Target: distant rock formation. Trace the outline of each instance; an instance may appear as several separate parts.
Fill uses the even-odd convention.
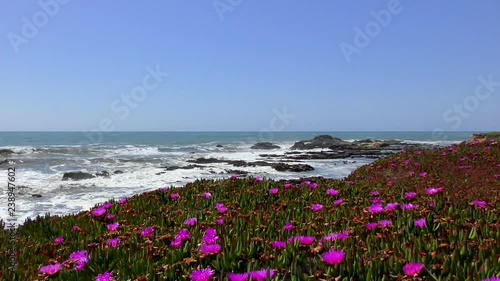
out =
[[[251,149],[258,149],[267,150],[276,149],[280,149],[281,147],[270,142],[261,142],[252,146]]]

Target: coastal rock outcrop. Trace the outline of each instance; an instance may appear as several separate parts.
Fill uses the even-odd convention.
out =
[[[277,145],[270,142],[259,142],[252,146],[251,149],[272,150],[270,149],[280,149],[281,147]]]
[[[275,170],[280,171],[298,172],[302,172],[313,171],[314,169],[313,167],[307,164],[295,164],[277,163],[272,166]]]
[[[12,150],[8,149],[7,149],[0,149],[0,155],[8,155],[16,153]]]
[[[290,148],[293,150],[309,150],[319,148],[327,148],[334,147],[338,148],[339,147],[352,146],[353,144],[349,142],[343,141],[342,139],[333,137],[329,135],[319,135],[310,140],[306,140],[295,142],[295,144]]]
[[[64,173],[62,181],[72,180],[76,181],[77,180],[81,180],[95,178],[95,176],[89,173],[81,172],[66,172],[68,173]]]

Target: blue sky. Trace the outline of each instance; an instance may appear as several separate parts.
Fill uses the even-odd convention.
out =
[[[500,33],[499,1],[345,1],[230,0],[186,1],[177,0],[153,1],[42,0],[38,1],[3,1],[0,5],[0,131],[12,130],[77,131],[87,130],[144,131],[201,130],[256,131],[273,126],[278,130],[296,131],[311,130],[345,131],[412,130],[500,130]],[[275,114],[286,109],[289,117],[284,124]],[[161,72],[156,80],[150,72]],[[352,54],[346,56],[346,45]]]

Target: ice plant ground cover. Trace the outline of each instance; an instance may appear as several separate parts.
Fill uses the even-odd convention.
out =
[[[164,188],[125,199],[117,198],[80,214],[61,217],[46,216],[26,221],[18,230],[19,239],[15,245],[10,244],[8,230],[0,230],[0,280],[334,280],[482,280],[500,275],[500,143],[486,141],[468,143],[440,149],[420,151],[403,151],[360,168],[343,180],[322,179],[306,184],[296,180],[289,182],[250,178],[232,178],[224,180],[200,180],[177,189]],[[8,271],[10,249],[13,245],[18,250],[17,266],[14,272]],[[406,196],[410,192],[415,192],[415,196]],[[465,164],[471,168],[461,169]]]

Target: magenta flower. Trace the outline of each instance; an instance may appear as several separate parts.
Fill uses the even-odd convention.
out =
[[[215,271],[212,269],[196,269],[198,270],[193,270],[189,277],[193,281],[207,281],[211,278],[210,277],[214,275]]]
[[[104,272],[103,274],[98,274],[96,277],[95,281],[111,281],[112,279],[112,274],[108,272]]]
[[[331,233],[324,236],[322,240],[325,241],[334,241],[338,239],[339,240],[344,240],[348,238],[348,234],[344,232],[345,233]]]
[[[202,192],[202,196],[205,198],[209,198],[213,195],[211,193],[207,192],[203,193]]]
[[[122,198],[118,201],[119,203],[120,204],[125,204],[127,200],[127,198]]]
[[[218,213],[221,214],[223,214],[227,212],[227,208],[223,206],[222,207],[216,208]]]
[[[423,154],[422,153],[421,151],[418,151],[414,154],[419,155]]]
[[[259,181],[258,182],[262,181],[262,178],[258,176],[256,176],[255,179],[255,181]]]
[[[286,222],[284,226],[283,227],[284,230],[291,230],[293,229],[293,225],[289,222]]]
[[[422,177],[426,177],[427,175],[427,173],[426,172],[423,172],[419,173],[419,176]]]
[[[206,233],[206,235],[202,237],[202,243],[207,244],[215,244],[216,242],[219,238],[218,236],[214,234],[212,235],[207,235]]]
[[[310,185],[312,183],[309,181],[305,181],[300,184],[304,186],[306,185]]]
[[[176,237],[176,239],[178,239],[182,241],[188,240],[190,239],[190,235],[188,230],[186,229],[181,229],[177,232]]]
[[[145,229],[141,231],[141,235],[142,237],[146,237],[153,233],[154,231],[155,230],[151,227],[146,227]]]
[[[416,209],[417,207],[417,205],[414,205],[410,203],[411,204],[403,204],[402,203],[401,208],[405,210],[409,210]]]
[[[177,238],[176,236],[176,239],[172,240],[171,241],[171,246],[174,248],[179,248],[182,244],[182,240]]]
[[[393,224],[392,223],[390,220],[380,220],[379,223],[379,225],[383,227],[387,227]]]
[[[205,254],[216,254],[220,252],[221,246],[217,244],[215,244],[207,245],[205,244],[200,247],[200,251]]]
[[[184,224],[192,226],[196,224],[197,222],[197,218],[190,218],[186,220],[185,219]]]
[[[427,194],[432,195],[436,194],[443,191],[443,188],[427,188],[426,190]]]
[[[171,200],[172,199],[176,199],[179,198],[180,195],[178,193],[174,193],[170,195]]]
[[[291,184],[289,183],[285,183],[284,185],[284,189],[285,187],[286,189],[291,187]]]
[[[384,209],[382,205],[383,204],[374,204],[369,207],[369,212],[372,213],[379,213],[384,211]]]
[[[43,274],[49,275],[53,275],[57,273],[61,270],[61,264],[59,263],[55,263],[57,264],[43,266],[40,268],[40,272]]]
[[[483,281],[500,281],[500,277],[493,277],[495,276],[488,278],[486,279],[481,280]]]
[[[435,207],[435,203],[434,202],[430,202],[429,205],[430,208],[434,208]]]
[[[103,208],[108,209],[112,207],[112,203],[108,202],[107,202],[103,204],[102,207]]]
[[[249,274],[247,273],[228,273],[228,275],[227,276],[229,281],[248,281]]]
[[[354,183],[354,181],[348,181],[346,182],[350,185],[353,185]]]
[[[414,221],[415,226],[420,227],[418,228],[422,228],[426,227],[426,222],[425,218],[420,218],[422,219],[415,220],[415,223]]]
[[[99,208],[97,208],[92,211],[92,214],[97,217],[104,215],[106,213],[106,209],[101,207]]]
[[[231,179],[237,179],[239,177],[235,175],[233,175],[232,174]]]
[[[262,270],[253,271],[249,272],[250,277],[251,275],[252,280],[259,281],[264,281],[269,280],[266,278],[273,278],[275,274],[275,270],[273,269],[260,269]]]
[[[416,197],[417,193],[415,192],[406,192],[405,194],[405,198],[410,199],[412,199]]]
[[[294,236],[288,239],[289,244],[290,243],[294,243],[293,242],[297,241],[302,245],[311,245],[315,240],[316,239],[312,236]]]
[[[64,240],[64,238],[62,237],[58,237],[53,241],[57,244],[59,244],[63,242]]]
[[[121,239],[117,237],[117,238],[107,240],[106,244],[114,248],[117,247],[118,243],[122,240]]]
[[[336,201],[335,199],[333,203],[336,205],[340,205],[344,202],[343,201],[342,199],[337,199]]]
[[[377,227],[378,225],[378,223],[369,223],[365,225],[366,229],[369,230],[370,230]]]
[[[275,241],[272,243],[272,247],[275,249],[286,248],[286,242],[282,241]]]
[[[328,189],[327,191],[327,195],[331,196],[335,196],[339,194],[339,191],[334,189]]]
[[[322,254],[322,260],[328,264],[333,265],[340,264],[343,260],[345,257],[345,253],[342,251],[330,251]]]
[[[403,270],[406,275],[413,276],[420,274],[420,272],[424,269],[424,265],[420,263],[407,263],[403,268]]]
[[[218,210],[218,208],[223,208],[224,206],[224,204],[219,202],[215,204],[215,206]]]
[[[82,231],[82,228],[76,225],[74,226],[73,226],[71,230],[74,231]]]
[[[86,251],[84,250],[81,251],[73,252],[67,261],[74,261],[76,262],[75,266],[75,270],[79,271],[84,269],[82,268],[85,266],[89,259]]]
[[[278,188],[271,188],[270,190],[269,188],[269,193],[272,194],[276,194],[280,191],[279,190]]]
[[[488,204],[484,201],[474,200],[472,203],[478,207],[483,208],[481,207],[486,207],[487,205]]]
[[[224,224],[224,219],[225,218],[221,217],[216,219],[216,223],[220,225]]]
[[[396,209],[399,205],[400,204],[395,202],[393,203],[388,203],[385,208],[386,211],[392,211]]]
[[[116,217],[114,215],[110,214],[106,216],[106,220],[112,220]]]
[[[315,212],[320,211],[323,209],[323,205],[321,204],[312,204],[311,206],[311,210]]]
[[[108,224],[107,226],[108,230],[113,231],[117,230],[119,226],[119,224],[120,223],[116,222],[112,224]]]
[[[371,200],[371,204],[379,204],[381,201],[381,199],[379,198],[375,198]]]
[[[315,189],[318,185],[315,183],[310,183],[309,186],[311,189]]]

